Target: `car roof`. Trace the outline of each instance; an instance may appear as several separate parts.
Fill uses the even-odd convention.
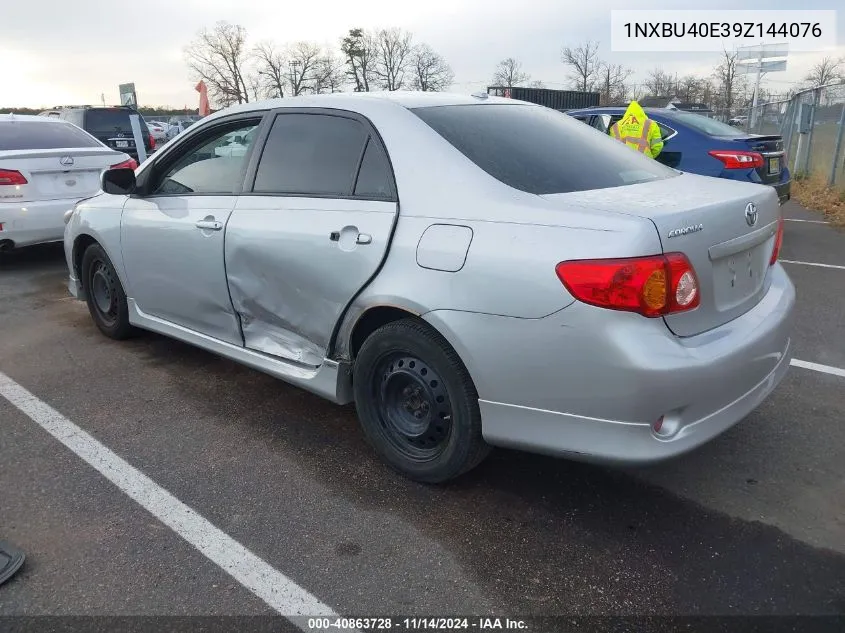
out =
[[[287,107],[328,108],[346,109],[356,111],[382,109],[409,108],[458,105],[504,104],[540,107],[529,103],[507,98],[489,96],[485,93],[481,96],[452,93],[411,91],[385,91],[383,92],[361,92],[306,95],[265,100],[230,106],[204,118],[205,120],[233,114],[255,112]]]
[[[0,122],[6,121],[11,122],[21,121],[32,122],[44,122],[59,123],[67,125],[72,125],[66,121],[54,117],[34,115],[21,115],[10,113],[7,114],[0,114]]]

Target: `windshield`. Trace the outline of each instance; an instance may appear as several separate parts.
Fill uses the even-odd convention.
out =
[[[738,132],[736,128],[716,120],[697,114],[692,113],[675,111],[667,118],[676,120],[698,131],[711,136],[736,136]],[[738,119],[745,117],[735,117]]]
[[[489,104],[478,105],[441,106],[418,108],[412,111],[479,167],[500,181],[519,190],[540,195],[616,187],[676,176],[676,172],[634,151],[604,134],[564,114],[544,107]]]

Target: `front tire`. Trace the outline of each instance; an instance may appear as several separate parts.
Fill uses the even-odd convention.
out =
[[[390,466],[411,479],[426,483],[441,483],[459,476],[479,464],[490,451],[482,436],[478,394],[465,366],[447,341],[427,324],[414,319],[403,319],[382,326],[367,338],[356,357],[353,372],[353,386],[358,416],[367,439]]]
[[[135,334],[136,330],[129,322],[128,307],[125,292],[112,264],[104,250],[99,244],[92,244],[86,250],[82,257],[81,272],[88,308],[94,322],[102,333],[115,340],[123,340]]]

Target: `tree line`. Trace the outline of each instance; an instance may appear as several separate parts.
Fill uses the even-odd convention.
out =
[[[453,83],[454,73],[443,57],[425,43],[415,41],[413,34],[397,27],[371,30],[352,28],[340,40],[337,48],[323,46],[311,41],[280,43],[268,40],[250,43],[246,29],[239,25],[219,21],[213,28],[202,30],[184,50],[186,61],[196,78],[205,81],[210,98],[216,105],[223,106],[260,99],[337,92],[351,89],[358,91],[412,89],[426,91],[446,90]]]
[[[737,51],[723,51],[712,71],[706,75],[668,73],[658,66],[651,70],[640,83],[630,81],[634,71],[622,64],[614,64],[601,59],[599,55],[599,42],[588,41],[575,46],[564,46],[561,52],[561,61],[569,69],[568,85],[572,90],[600,92],[600,104],[622,103],[647,96],[663,96],[691,103],[706,103],[718,113],[730,115],[738,108],[745,108],[752,97],[754,86],[750,76],[742,72]],[[758,96],[758,104],[778,98],[787,98],[799,90],[821,86],[845,80],[845,59],[827,56],[814,65],[801,82],[782,95],[776,95],[762,88]],[[543,86],[543,82],[531,81],[530,75],[523,71],[521,63],[512,57],[499,62],[493,76],[493,83],[506,87],[527,86]]]

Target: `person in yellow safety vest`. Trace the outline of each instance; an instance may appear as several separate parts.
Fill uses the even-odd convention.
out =
[[[657,123],[648,118],[640,105],[635,101],[631,101],[622,119],[613,124],[610,128],[609,133],[612,137],[624,143],[628,146],[648,156],[655,158],[659,155],[663,147],[661,131]]]

